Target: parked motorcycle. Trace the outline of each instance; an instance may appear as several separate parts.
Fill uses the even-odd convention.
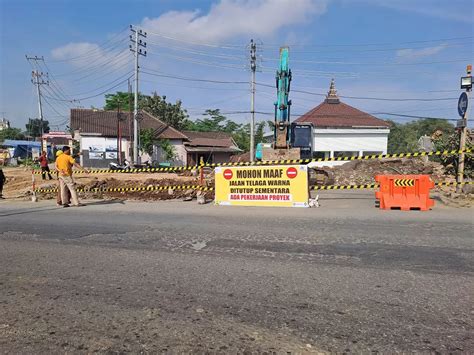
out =
[[[129,170],[132,168],[132,167],[128,161],[126,159],[123,164],[120,165],[120,164],[113,162],[109,163],[109,166],[110,170],[124,171]]]

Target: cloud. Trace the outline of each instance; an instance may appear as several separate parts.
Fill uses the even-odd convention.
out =
[[[434,55],[442,51],[448,47],[448,45],[446,44],[440,44],[440,45],[432,47],[426,47],[418,49],[401,49],[396,52],[396,56],[400,59],[404,60],[408,60],[417,59]]]
[[[274,34],[283,27],[307,22],[311,17],[325,12],[328,0],[222,0],[212,5],[208,13],[202,14],[200,10],[188,11],[170,11],[156,18],[145,18],[140,25],[148,31],[180,38],[184,40],[207,42],[220,42],[241,36],[267,37]]]
[[[460,0],[456,1],[436,0],[360,0],[358,1],[369,3],[373,5],[384,7],[400,11],[416,13],[424,16],[440,18],[441,19],[453,21],[470,23],[474,22],[473,11],[473,4],[472,0]]]

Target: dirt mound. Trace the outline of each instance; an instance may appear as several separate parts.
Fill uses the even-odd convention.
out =
[[[367,184],[374,183],[375,175],[398,174],[404,175],[407,174],[426,174],[431,176],[434,181],[443,181],[453,177],[446,174],[444,167],[439,163],[427,161],[427,162],[417,158],[405,159],[368,160],[358,160],[349,162],[342,165],[330,168],[324,167],[321,169],[326,171],[332,176],[334,185],[340,185]]]

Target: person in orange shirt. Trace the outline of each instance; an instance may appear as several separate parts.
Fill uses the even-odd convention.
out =
[[[72,167],[74,166],[87,172],[87,170],[82,168],[79,164],[75,162],[74,158],[70,156],[71,152],[70,147],[64,145],[63,150],[63,154],[59,155],[56,160],[56,167],[59,173],[59,178],[61,195],[61,199],[63,203],[63,207],[69,207],[69,204],[65,203],[65,201],[68,201],[68,190],[70,193],[73,206],[83,206],[80,204],[78,199],[74,181],[72,175]]]

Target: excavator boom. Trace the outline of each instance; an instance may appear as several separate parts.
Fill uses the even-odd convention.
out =
[[[275,116],[274,135],[275,149],[284,149],[289,147],[290,129],[290,112],[291,102],[289,99],[289,95],[291,79],[291,71],[289,68],[289,47],[280,47],[280,57],[279,68],[276,73],[277,100],[275,103]]]

